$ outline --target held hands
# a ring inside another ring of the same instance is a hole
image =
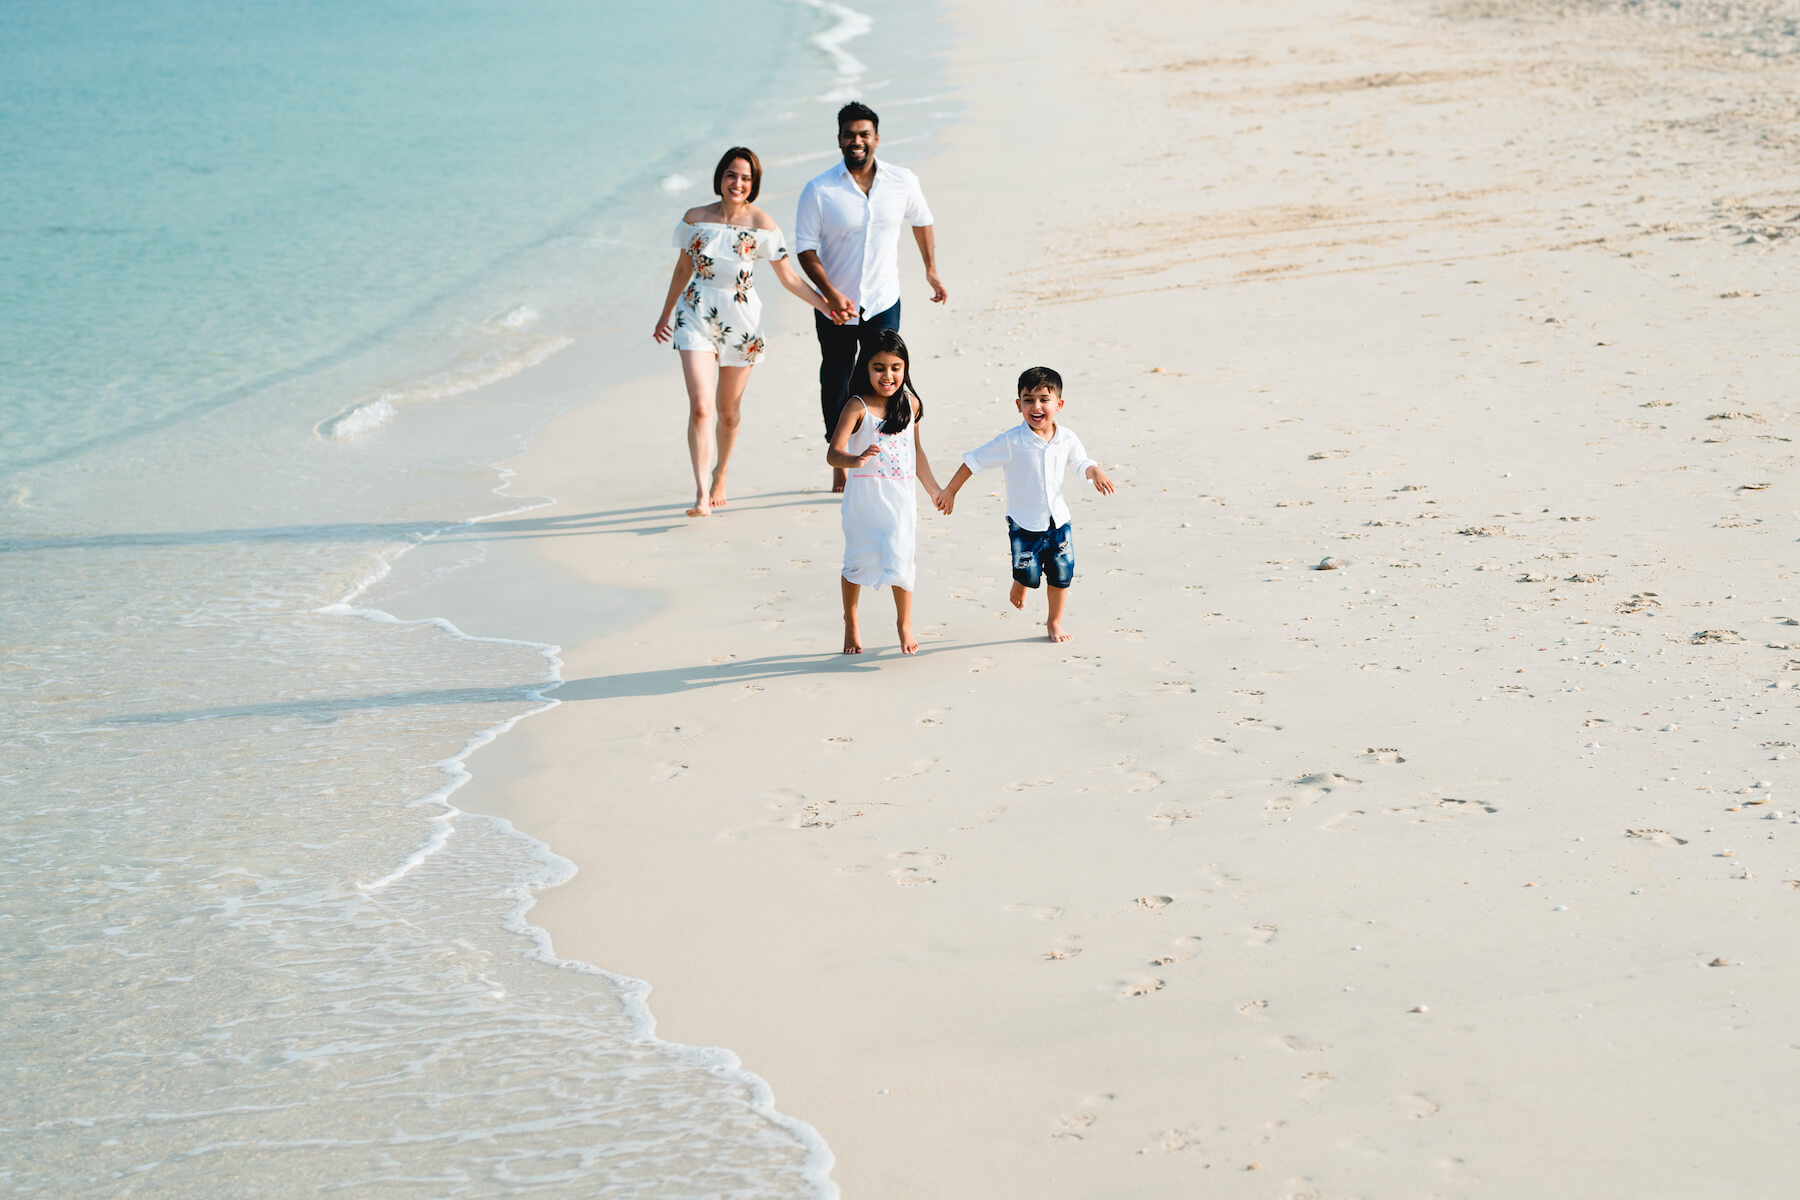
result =
[[[1088,472],[1088,477],[1093,483],[1098,493],[1105,495],[1112,495],[1115,491],[1115,485],[1107,474],[1097,466],[1092,466]]]
[[[940,513],[947,516],[953,514],[956,490],[950,487],[943,487],[932,498],[935,506]]]

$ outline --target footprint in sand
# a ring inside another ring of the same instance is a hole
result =
[[[1149,966],[1160,967],[1174,965],[1191,960],[1197,955],[1201,941],[1198,935],[1188,935],[1172,939],[1174,950],[1150,960]]]
[[[1270,816],[1284,816],[1291,812],[1294,806],[1294,799],[1290,796],[1276,796],[1265,800],[1265,813]]]
[[[1083,950],[1076,944],[1081,939],[1079,934],[1067,934],[1058,938],[1052,948],[1044,952],[1042,956],[1045,960],[1058,961],[1068,960],[1080,955]]]
[[[938,709],[928,710],[928,713],[917,719],[917,723],[923,726],[936,726],[942,724],[941,717],[945,710]]]
[[[1174,897],[1166,895],[1147,895],[1137,897],[1135,902],[1139,908],[1151,910],[1160,910],[1174,903]]]
[[[1145,996],[1163,990],[1166,985],[1162,979],[1146,976],[1120,982],[1118,991],[1121,996],[1129,998]]]
[[[934,766],[937,760],[928,758],[916,760],[911,764],[911,769],[905,772],[886,776],[882,782],[893,782],[904,779],[917,777]]]
[[[1260,924],[1253,927],[1246,941],[1247,945],[1265,945],[1273,941],[1279,931],[1278,926],[1271,924]]]
[[[794,819],[795,828],[828,830],[845,821],[865,815],[864,810],[855,809],[834,799],[805,803]]]
[[[1165,1130],[1156,1134],[1149,1143],[1138,1151],[1139,1154],[1146,1154],[1153,1150],[1164,1153],[1176,1153],[1200,1147],[1203,1132],[1200,1126],[1194,1125],[1186,1127]]]
[[[1467,815],[1479,813],[1494,814],[1500,810],[1496,807],[1481,802],[1445,797],[1436,801],[1436,808],[1450,815]]]
[[[1364,810],[1350,809],[1339,813],[1317,827],[1322,831],[1333,832],[1350,832],[1356,818],[1366,815]]]
[[[1247,705],[1261,705],[1265,694],[1262,690],[1252,689],[1236,689],[1232,694],[1240,698],[1240,702]]]
[[[1157,773],[1147,770],[1140,770],[1130,776],[1131,782],[1127,790],[1132,793],[1146,792],[1161,787],[1164,781]]]
[[[825,744],[834,748],[838,748],[854,742],[854,737],[847,735],[836,735],[822,739]]]
[[[1143,630],[1134,628],[1117,628],[1111,631],[1116,635],[1122,636],[1134,640],[1141,640],[1144,636]]]
[[[983,656],[971,659],[969,669],[970,673],[980,673],[991,669],[997,665],[996,660]]]
[[[1003,786],[1002,791],[1019,792],[1034,788],[1048,786],[1056,782],[1056,775],[1046,775],[1033,780],[1023,781],[1014,781]]]
[[[1329,1047],[1301,1035],[1283,1035],[1278,1040],[1279,1044],[1291,1051],[1297,1053],[1320,1053],[1326,1051]]]
[[[1687,840],[1678,837],[1660,829],[1626,829],[1627,837],[1646,840],[1658,845],[1673,847],[1687,844]]]
[[[1005,813],[1012,806],[1009,804],[1002,804],[990,808],[973,822],[953,827],[958,831],[969,831],[992,822]]]
[[[1050,905],[1041,905],[1024,902],[1015,902],[1005,905],[1005,911],[1025,914],[1041,921],[1052,921],[1063,915],[1064,909],[1058,906]]]
[[[1269,1003],[1266,999],[1249,1000],[1235,1007],[1239,1014],[1256,1021],[1264,1021],[1268,1019],[1267,1014]]]
[[[1307,1098],[1316,1095],[1333,1082],[1334,1078],[1331,1072],[1325,1071],[1306,1072],[1301,1077],[1303,1085],[1301,1092],[1301,1098]]]
[[[1382,748],[1370,748],[1366,750],[1363,756],[1367,760],[1389,764],[1398,764],[1406,761],[1397,748],[1384,747]]]
[[[1085,1097],[1079,1109],[1060,1118],[1056,1121],[1051,1137],[1061,1141],[1079,1141],[1085,1136],[1085,1132],[1100,1119],[1097,1110],[1113,1098],[1111,1092]]]
[[[1234,727],[1272,732],[1279,732],[1284,728],[1280,725],[1263,721],[1261,718],[1246,716],[1235,719],[1232,723]]]
[[[1425,1119],[1435,1115],[1441,1111],[1441,1106],[1422,1094],[1414,1093],[1396,1097],[1395,1102],[1401,1109],[1416,1119]]]
[[[938,881],[924,872],[929,869],[939,867],[948,862],[948,856],[932,852],[904,850],[892,852],[886,857],[901,864],[888,872],[896,884],[913,886],[934,884]]]

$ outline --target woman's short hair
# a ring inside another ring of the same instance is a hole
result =
[[[758,197],[762,175],[762,168],[758,156],[747,147],[735,146],[726,151],[717,164],[713,177],[714,194],[722,196],[722,178],[726,169],[734,159],[743,159],[750,165],[751,185],[748,197],[748,202],[754,202]]]

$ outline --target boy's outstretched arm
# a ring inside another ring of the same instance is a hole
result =
[[[965,462],[959,465],[958,469],[936,497],[935,504],[941,513],[948,515],[952,514],[956,494],[973,474]]]
[[[1087,478],[1091,480],[1099,493],[1107,495],[1113,494],[1115,490],[1115,485],[1108,475],[1096,464],[1089,467],[1085,473]]]

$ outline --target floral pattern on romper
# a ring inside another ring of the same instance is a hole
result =
[[[779,230],[746,228],[716,222],[679,222],[672,243],[689,257],[694,273],[676,305],[674,348],[715,354],[721,366],[745,367],[757,365],[767,347],[761,332],[761,299],[756,290],[754,260],[760,257],[774,262],[788,257],[789,252]],[[732,269],[721,269],[721,260],[735,260],[743,265]]]

